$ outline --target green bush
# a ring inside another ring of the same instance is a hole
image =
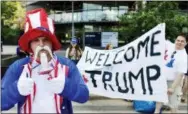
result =
[[[20,31],[21,33],[20,29],[13,29],[6,27],[4,27],[2,32],[5,32],[3,33],[2,34],[3,38],[4,36],[4,40],[3,44],[8,45],[17,45],[18,44],[18,40],[20,36]]]

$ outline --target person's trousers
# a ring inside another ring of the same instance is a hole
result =
[[[180,88],[182,88],[180,84],[179,86],[176,87],[173,94],[168,96],[169,102],[167,105],[171,107],[169,108],[178,108],[178,107],[180,103],[180,94],[182,89]],[[167,81],[168,88],[170,88],[173,82],[174,81]]]

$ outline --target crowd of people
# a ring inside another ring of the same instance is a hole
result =
[[[40,113],[38,112],[47,113],[55,113],[72,114],[73,112],[72,108],[71,101],[82,103],[89,101],[89,90],[85,84],[79,71],[76,65],[80,59],[82,55],[83,51],[78,44],[78,38],[72,38],[69,46],[66,51],[65,57],[60,57],[52,53],[57,50],[61,49],[61,45],[57,39],[55,35],[54,27],[53,23],[49,23],[50,19],[44,9],[40,8],[34,10],[28,11],[26,17],[26,24],[24,32],[19,39],[18,44],[17,53],[22,59],[17,60],[9,67],[4,76],[2,80],[1,93],[2,100],[1,101],[1,110],[8,110],[18,103],[18,113]],[[160,113],[162,108],[165,105],[170,107],[172,113],[176,113],[179,105],[178,97],[182,91],[181,101],[186,102],[188,86],[188,71],[187,67],[188,63],[184,63],[187,61],[188,45],[186,45],[187,36],[181,33],[175,40],[174,50],[172,52],[168,52],[168,55],[172,55],[166,58],[166,70],[168,73],[167,80],[168,86],[169,104],[164,104],[157,102],[156,105],[155,113]],[[113,44],[106,44],[105,50],[113,49]],[[35,24],[36,21],[41,24]],[[36,19],[33,18],[37,15]]]

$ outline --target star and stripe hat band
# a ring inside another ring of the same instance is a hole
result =
[[[61,48],[61,45],[56,36],[54,32],[55,31],[53,19],[49,18],[46,12],[43,8],[38,8],[27,12],[26,15],[24,30],[24,33],[20,38],[18,42],[20,48],[27,52],[32,52],[31,47],[30,49],[29,43],[33,40],[39,37],[45,37],[49,39],[52,43],[52,45],[53,51],[57,50]]]

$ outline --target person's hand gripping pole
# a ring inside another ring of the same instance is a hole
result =
[[[28,65],[24,65],[24,67],[20,77],[17,84],[18,90],[21,95],[26,96],[32,93],[34,82],[30,75],[29,68],[28,70]]]

